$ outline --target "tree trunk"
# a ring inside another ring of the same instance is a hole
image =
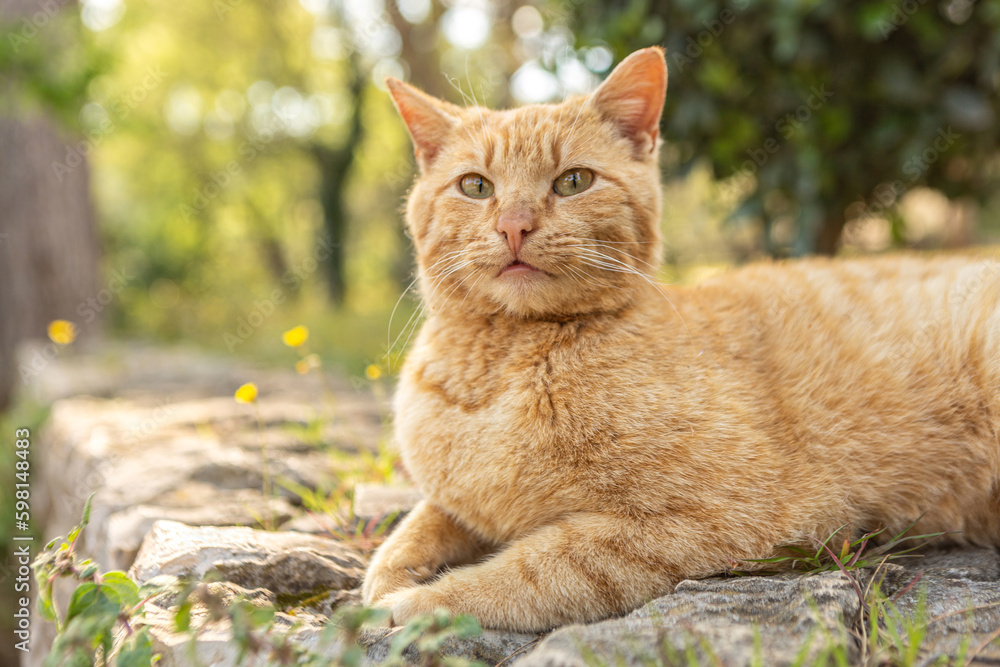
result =
[[[312,150],[320,170],[320,187],[319,198],[323,211],[324,229],[327,237],[325,241],[330,246],[326,264],[328,291],[332,302],[340,305],[343,301],[346,290],[344,263],[344,244],[346,240],[348,225],[348,210],[344,199],[346,182],[354,162],[355,151],[362,141],[364,129],[361,118],[361,96],[366,77],[360,70],[355,57],[349,63],[352,74],[350,89],[351,98],[354,102],[347,135],[342,144],[335,148],[319,144],[313,145]]]
[[[44,112],[28,117],[14,111],[17,83],[0,72],[0,98],[7,102],[0,111],[0,411],[9,404],[14,390],[44,372],[45,358],[36,359],[34,364],[19,368],[14,354],[19,343],[30,338],[45,338],[47,325],[53,318],[73,321],[83,333],[96,329],[98,311],[88,307],[87,299],[100,299],[97,281],[100,251],[94,213],[90,199],[88,164],[77,147],[82,137],[67,138]],[[39,10],[36,5],[13,0],[0,0],[0,22],[11,25],[27,13]]]

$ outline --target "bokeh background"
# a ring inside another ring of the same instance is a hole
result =
[[[662,279],[690,283],[732,265],[764,258],[987,246],[1000,238],[998,115],[1000,108],[1000,0],[199,0],[0,0],[0,427],[6,444],[15,426],[39,423],[45,407],[30,405],[31,389],[51,355],[72,355],[129,341],[196,346],[229,358],[289,364],[280,333],[298,324],[310,327],[312,348],[330,366],[354,375],[375,367],[391,376],[417,319],[410,244],[402,228],[400,205],[415,172],[410,144],[381,81],[392,74],[455,103],[504,107],[550,101],[591,90],[631,50],[658,43],[666,48],[671,80],[662,124],[665,258]],[[13,449],[3,446],[0,507],[12,507]],[[45,336],[52,320],[69,320],[79,335],[73,346],[52,344]]]
[[[24,340],[43,339],[50,320],[67,319],[79,328],[81,346],[94,337],[182,341],[232,354],[265,358],[282,352],[278,333],[292,324],[307,324],[320,353],[353,371],[375,362],[391,367],[402,349],[413,300],[405,294],[390,325],[388,315],[413,278],[410,247],[401,225],[400,203],[415,172],[407,136],[384,89],[384,76],[398,76],[455,103],[500,106],[545,102],[590,90],[631,50],[654,43],[667,47],[671,81],[662,126],[667,280],[697,280],[704,272],[759,258],[987,244],[1000,233],[998,122],[1000,103],[1000,3],[996,0],[625,0],[594,2],[579,0],[209,0],[184,4],[159,0],[0,0],[0,383],[0,406],[31,378],[17,352]]]

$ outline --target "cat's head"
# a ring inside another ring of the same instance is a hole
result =
[[[621,308],[630,302],[659,261],[660,186],[657,161],[659,142],[658,126],[667,84],[667,69],[661,48],[639,50],[625,59],[593,93],[552,104],[498,111],[475,107],[462,108],[437,99],[393,78],[386,82],[414,143],[420,173],[408,197],[407,222],[416,250],[423,296],[432,309],[461,308],[483,314],[504,313],[524,317],[563,317]]]

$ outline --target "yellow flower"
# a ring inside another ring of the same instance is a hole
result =
[[[255,383],[246,383],[238,388],[234,395],[235,401],[242,403],[251,403],[255,402],[258,394],[258,389]]]
[[[285,345],[296,348],[302,345],[307,341],[309,334],[308,329],[304,326],[297,326],[282,333],[282,339]]]
[[[310,371],[310,366],[309,362],[304,359],[296,362],[295,367],[296,371],[300,374],[306,374]]]
[[[374,364],[371,364],[366,367],[365,372],[366,377],[370,380],[377,380],[382,376],[382,372],[379,366]]]
[[[71,343],[75,340],[77,333],[75,325],[71,322],[64,320],[54,320],[48,324],[48,335],[51,340],[57,344],[62,345],[67,345]]]

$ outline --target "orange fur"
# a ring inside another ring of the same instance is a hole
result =
[[[376,554],[364,583],[365,601],[390,608],[397,623],[438,607],[475,614],[488,627],[535,631],[624,612],[671,590],[680,579],[718,574],[741,561],[772,556],[780,545],[810,545],[809,536],[825,537],[844,524],[897,531],[920,517],[918,531],[962,530],[956,539],[980,544],[1000,544],[1000,263],[967,259],[902,257],[758,264],[687,289],[656,286],[649,278],[659,258],[659,193],[656,127],[666,83],[662,51],[651,48],[630,56],[594,94],[551,105],[500,111],[449,106],[396,81],[389,86],[415,141],[422,171],[409,197],[407,219],[417,251],[422,292],[430,314],[405,365],[396,399],[396,434],[406,467],[426,497]],[[514,210],[528,218],[517,259],[541,270],[503,273],[514,252],[497,225],[501,214]],[[589,168],[596,176],[590,189],[564,198],[552,192],[553,179],[571,167]],[[483,174],[496,188],[491,198],[472,199],[456,185],[466,173]]]

